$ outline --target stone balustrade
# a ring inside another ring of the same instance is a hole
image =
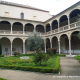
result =
[[[67,25],[59,28],[59,32],[58,31],[58,29],[55,29],[51,31],[45,32],[47,33],[42,33],[38,32],[38,35],[42,36],[46,36],[57,33],[58,32],[59,33],[60,32],[61,32],[71,29],[76,28],[80,25],[80,21],[76,21],[78,22],[75,22],[69,25],[70,26]],[[27,35],[25,36],[32,35],[34,34],[32,32],[24,31],[24,34],[23,33],[23,31],[12,31],[12,34],[11,32],[10,30],[0,30],[0,34],[5,35],[13,35],[14,34],[15,35],[25,35],[23,36]]]

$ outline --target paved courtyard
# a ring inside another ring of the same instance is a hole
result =
[[[24,73],[24,71],[14,70],[8,70],[0,69],[0,77],[5,78],[9,80],[80,80],[80,76],[79,78],[80,74],[80,63],[76,60],[74,58],[66,57],[61,57],[60,59],[61,73],[60,75],[56,74],[45,74],[41,73],[29,72],[25,71]],[[75,77],[74,78],[70,77],[71,76]],[[76,78],[77,75],[79,77]]]

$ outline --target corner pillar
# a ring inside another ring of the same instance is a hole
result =
[[[25,54],[25,42],[23,42],[23,54]]]
[[[71,39],[69,37],[69,55],[71,55]]]
[[[59,51],[59,55],[60,53],[60,41],[58,41]]]

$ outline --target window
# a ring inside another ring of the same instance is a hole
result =
[[[5,48],[5,52],[8,52],[8,48]]]
[[[21,13],[21,19],[24,19],[24,13]]]
[[[5,17],[9,17],[9,12],[5,12]]]
[[[36,20],[36,16],[33,16],[33,20]]]

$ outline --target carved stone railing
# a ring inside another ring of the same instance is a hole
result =
[[[68,25],[65,26],[61,27],[60,26],[59,31],[67,30],[68,29]]]
[[[12,31],[12,34],[19,34],[17,35],[21,34],[19,35],[23,34],[23,31]]]
[[[47,35],[51,34],[51,31],[47,31],[49,32],[46,32],[46,36]]]
[[[74,28],[79,26],[80,25],[80,21],[76,21],[78,22],[75,22],[71,24],[70,23],[70,28]]]
[[[74,28],[75,27],[75,23],[71,23],[73,24],[70,24],[70,28]]]
[[[67,30],[68,29],[68,25],[66,25],[65,27],[64,25],[64,30]]]
[[[73,23],[68,26],[68,25],[60,27],[59,30],[59,32],[65,31],[71,29],[78,27],[80,25],[80,21],[75,22]],[[58,29],[55,29],[53,30],[45,33],[47,34],[45,35],[54,34],[58,32]]]
[[[54,33],[58,32],[58,29],[53,30],[56,32]]]
[[[5,30],[0,30],[0,34],[11,34],[11,31],[6,30],[4,31]]]

